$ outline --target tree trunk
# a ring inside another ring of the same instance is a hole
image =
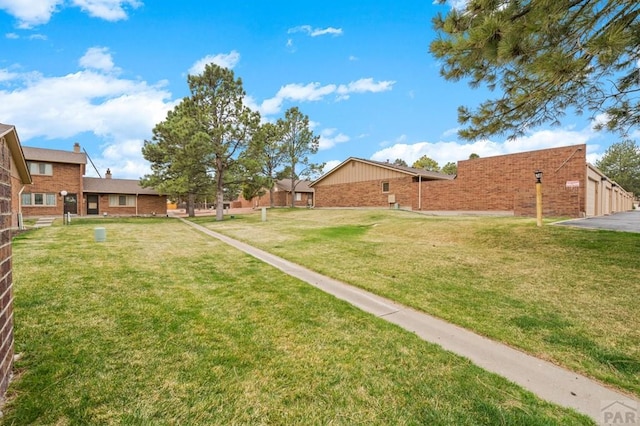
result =
[[[274,206],[274,195],[273,184],[269,190],[270,207],[273,208]]]
[[[291,208],[295,208],[295,186],[296,180],[295,167],[295,163],[292,163],[291,172]]]
[[[216,192],[216,221],[223,221],[224,207],[224,194],[223,189],[224,189],[222,168],[219,167],[216,174],[217,191]]]
[[[195,217],[195,194],[188,194],[187,203],[187,211],[188,217]]]

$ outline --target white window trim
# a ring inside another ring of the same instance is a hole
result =
[[[51,163],[35,162],[29,162],[28,165],[29,171],[31,175],[53,176],[53,168]],[[40,166],[44,166],[45,170],[45,172],[44,173],[40,173]]]
[[[135,207],[135,195],[119,194],[110,194],[109,197],[109,207],[114,208],[118,208]],[[126,204],[120,204],[120,197],[126,197]]]
[[[36,192],[38,193],[23,193],[20,200],[23,207],[57,207],[57,194],[53,193],[42,193]],[[35,204],[35,195],[42,195],[43,199],[43,204]],[[30,200],[29,203],[24,203],[26,197],[29,197]],[[46,203],[52,199],[53,204],[48,204]]]

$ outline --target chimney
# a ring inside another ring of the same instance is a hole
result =
[[[107,179],[111,179],[112,177],[112,175],[110,169],[108,168],[106,172],[105,177]]]
[[[81,148],[79,143],[77,142],[75,142],[73,148],[73,152],[76,153],[80,153],[80,148]]]

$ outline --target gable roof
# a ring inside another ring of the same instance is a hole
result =
[[[304,180],[299,180],[296,185],[295,192],[302,192],[300,193],[309,192],[315,192],[314,188],[310,188],[310,181]],[[282,179],[276,181],[275,183],[276,189],[282,191],[291,192],[292,183],[290,179]]]
[[[334,168],[310,184],[310,188],[316,184],[340,169],[350,162],[355,161],[390,170],[392,170],[412,176],[416,177],[420,176],[429,180],[452,180],[456,177],[453,175],[449,175],[437,172],[428,171],[424,169],[415,168],[406,166],[402,166],[387,162],[381,162],[372,160],[368,160],[354,157],[350,157]]]
[[[138,180],[124,179],[115,179],[83,177],[83,193],[90,193],[115,194],[138,195],[162,195],[152,188],[143,188]]]
[[[48,149],[43,148],[27,147],[23,147],[25,158],[28,161],[42,161],[58,163],[77,164],[86,164],[87,162],[85,153],[69,151]]]
[[[20,143],[18,135],[15,126],[0,123],[0,138],[4,138],[9,148],[12,157],[17,169],[18,175],[23,184],[30,184],[33,182],[27,166],[23,149]]]

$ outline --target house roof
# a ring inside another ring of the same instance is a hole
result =
[[[24,146],[23,149],[26,161],[42,161],[59,163],[78,164],[86,164],[87,162],[85,153],[69,151],[48,149],[42,148],[28,147]]]
[[[437,172],[428,171],[424,169],[410,167],[393,164],[393,163],[370,160],[353,157],[350,157],[344,161],[330,171],[311,183],[310,186],[312,187],[319,182],[337,171],[351,161],[355,161],[391,170],[394,170],[408,175],[417,177],[420,176],[426,178],[426,180],[453,180],[456,175],[449,175]]]
[[[309,192],[315,192],[315,190],[309,187],[310,181],[305,180],[301,180],[296,183],[295,192],[302,192],[300,193]],[[292,183],[291,185],[291,179],[282,179],[275,182],[275,185],[278,190],[281,191],[291,192]]]
[[[27,166],[23,149],[20,143],[18,135],[15,126],[0,123],[0,138],[4,138],[8,146],[17,169],[18,174],[23,184],[30,184],[33,182]]]
[[[143,188],[140,184],[138,180],[123,179],[101,178],[83,177],[83,193],[90,193],[115,194],[157,195],[161,195],[157,191],[151,188]]]

